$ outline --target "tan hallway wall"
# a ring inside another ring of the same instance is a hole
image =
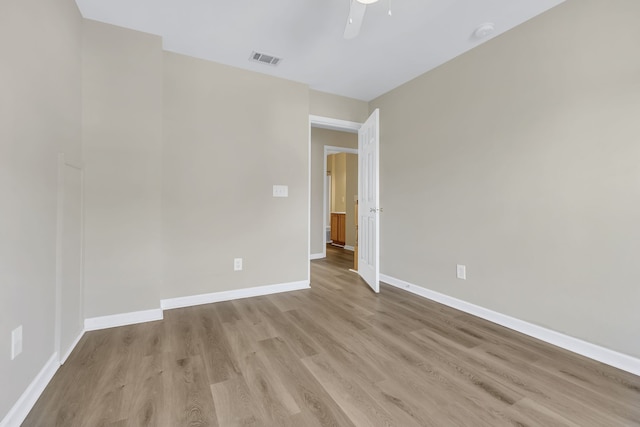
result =
[[[346,211],[346,178],[347,174],[346,167],[346,153],[338,153],[330,156],[333,160],[334,166],[332,172],[332,212],[338,212],[342,213]]]

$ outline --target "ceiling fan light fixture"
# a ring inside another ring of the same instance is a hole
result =
[[[366,4],[364,5],[372,4],[378,1],[379,0],[355,0],[358,1],[359,3]]]

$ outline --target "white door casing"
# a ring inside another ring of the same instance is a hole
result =
[[[341,147],[324,145],[324,166],[323,173],[326,177],[324,192],[324,205],[325,217],[323,221],[323,231],[324,235],[323,240],[324,243],[323,248],[323,258],[326,258],[326,245],[330,239],[326,238],[326,230],[330,229],[331,213],[331,193],[332,177],[327,174],[328,164],[327,166],[328,154],[347,153],[358,155],[358,149],[347,148]],[[339,130],[342,132],[357,133],[357,131],[343,130]]]
[[[377,294],[379,290],[379,211],[379,110],[376,109],[358,131],[359,150],[358,209],[358,273]]]
[[[311,258],[316,254],[311,254],[311,200],[312,196],[311,183],[311,172],[312,168],[311,159],[312,146],[311,141],[311,128],[313,127],[352,133],[357,133],[361,126],[361,123],[314,115],[309,115],[309,137],[308,146],[309,150],[308,159],[308,170],[309,168],[308,182],[308,251],[310,259],[315,259]],[[311,263],[309,262],[307,266],[307,278],[310,283],[311,276]],[[326,247],[323,247],[322,257],[326,257]],[[322,233],[326,233],[327,222],[323,226]],[[326,154],[325,156],[325,172],[326,170]],[[323,217],[324,213],[327,209],[323,209]],[[324,218],[323,222],[327,221]],[[326,195],[326,187],[325,192]]]

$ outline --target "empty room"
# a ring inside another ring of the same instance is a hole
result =
[[[636,0],[288,0],[251,2],[208,0],[1,0],[0,11],[0,426],[640,426],[640,129],[640,3]]]

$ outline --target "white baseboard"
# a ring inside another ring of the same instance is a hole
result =
[[[60,360],[60,365],[64,364],[83,336],[84,336],[85,330],[83,329],[79,334],[67,351]]]
[[[345,245],[344,248],[346,250],[353,251],[351,252],[355,251],[355,250],[354,246],[349,245]]]
[[[15,427],[20,426],[29,413],[44,390],[59,368],[59,355],[55,352],[46,363],[38,374],[30,384],[0,423],[0,427]]]
[[[381,273],[380,280],[390,285],[484,319],[524,334],[592,359],[640,376],[640,359],[588,342],[497,312],[425,288]]]
[[[191,306],[232,300],[250,297],[266,295],[310,288],[309,284],[307,280],[303,281],[291,282],[288,283],[263,286],[205,294],[174,298],[161,300],[161,307],[163,310],[179,308]]]
[[[85,331],[90,331],[109,328],[122,326],[159,320],[163,320],[163,313],[161,309],[153,309],[148,310],[126,313],[104,316],[85,319]]]
[[[309,259],[312,260],[321,259],[326,257],[327,256],[323,253],[318,253],[314,254],[310,254]]]

